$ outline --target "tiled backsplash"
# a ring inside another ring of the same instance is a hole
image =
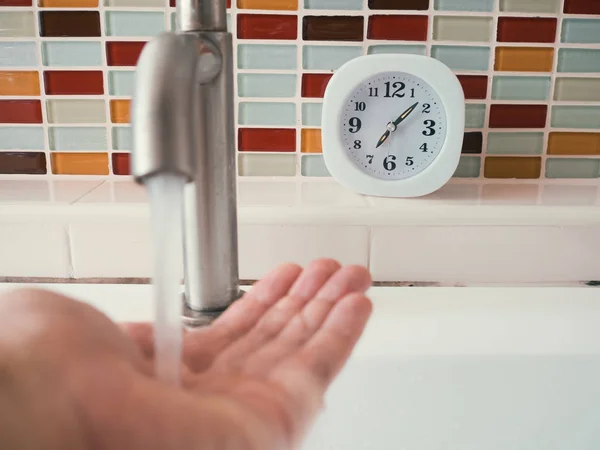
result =
[[[234,0],[229,7],[229,25],[234,35],[237,91],[236,104],[238,167],[240,176],[328,176],[321,154],[320,118],[323,93],[333,71],[349,60],[366,53],[410,53],[430,55],[449,65],[459,76],[468,100],[463,158],[455,176],[464,178],[515,179],[561,178],[592,179],[600,178],[600,0]],[[131,138],[129,109],[137,58],[146,40],[166,29],[175,28],[175,0],[71,0],[0,0],[0,174],[23,174],[32,176],[93,175],[108,177],[128,175]]]

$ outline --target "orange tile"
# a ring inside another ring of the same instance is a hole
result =
[[[600,133],[585,133],[581,132],[577,133],[554,132],[550,134],[548,148],[548,155],[578,155],[582,156],[586,155],[600,155]]]
[[[237,2],[238,8],[243,9],[271,10],[298,10],[298,0],[238,0]]]
[[[485,161],[485,169],[484,173],[485,178],[500,179],[537,179],[541,176],[542,157],[487,157]]]
[[[130,100],[110,100],[110,108],[111,122],[116,123],[130,123]]]
[[[322,146],[321,129],[302,129],[301,136],[301,151],[304,153],[322,153]]]
[[[535,72],[551,72],[553,68],[554,48],[504,47],[498,47],[496,50],[496,56],[495,69],[498,71],[512,71]]]
[[[34,71],[0,71],[0,95],[13,96],[36,96],[40,95],[40,85],[38,72]]]
[[[39,0],[39,6],[44,7],[70,8],[94,8],[98,7],[98,0]]]
[[[108,154],[104,153],[52,153],[51,157],[52,173],[56,174],[73,175],[109,175],[108,158]]]

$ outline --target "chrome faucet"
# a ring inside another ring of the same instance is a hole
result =
[[[146,45],[138,62],[135,92],[132,107],[132,117],[134,144],[132,159],[132,172],[139,184],[158,174],[176,174],[186,178],[184,214],[184,273],[185,287],[183,320],[189,326],[199,326],[209,323],[240,296],[238,266],[236,181],[233,110],[233,85],[232,36],[227,31],[226,0],[177,0],[177,33],[164,33]]]

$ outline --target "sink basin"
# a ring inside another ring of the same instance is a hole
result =
[[[374,303],[374,314],[349,363],[328,392],[325,407],[301,449],[310,450],[598,450],[600,442],[600,290],[595,288],[374,288],[370,293]],[[118,321],[151,320],[150,285],[42,285],[81,299],[99,308]],[[0,285],[0,290],[16,285]]]

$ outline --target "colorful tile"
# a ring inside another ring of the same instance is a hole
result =
[[[137,62],[142,50],[146,43],[147,42],[137,42],[129,41],[127,42],[106,42],[106,48],[107,62],[109,66],[136,66]]]
[[[493,82],[493,87],[492,98],[496,100],[536,100],[541,101],[550,99],[551,77],[545,77],[495,76]]]
[[[303,48],[303,68],[310,70],[336,70],[349,61],[362,55],[362,47],[358,46],[337,46],[315,45],[305,45]]]
[[[256,154],[240,153],[238,157],[238,168],[240,176],[289,176],[294,176],[296,172],[296,156],[293,154]]]
[[[568,78],[558,77],[556,80],[555,92],[554,99],[560,101],[600,101],[600,78]]]
[[[0,71],[0,96],[40,96],[40,85],[38,71]]]
[[[23,175],[41,175],[47,173],[46,164],[46,157],[45,153],[31,152],[9,152],[0,152],[0,174]]]
[[[240,102],[238,110],[238,124],[243,125],[276,126],[296,126],[296,107],[295,103],[282,103],[260,102]]]
[[[63,175],[109,175],[108,154],[104,153],[51,153],[51,161],[52,173]]]
[[[600,133],[568,132],[552,132],[549,137],[548,148],[548,155],[579,156],[592,156],[590,155],[600,156]]]
[[[462,149],[462,154],[481,154],[483,149],[483,132],[469,132],[464,134],[463,144]]]
[[[557,18],[530,18],[508,17],[500,17],[498,20],[498,31],[497,36],[498,42],[521,42],[544,43],[554,43],[556,39],[557,29]]]
[[[500,47],[496,48],[496,55],[495,70],[500,71],[531,72],[550,72],[553,70],[554,48],[541,48]]]
[[[445,64],[452,69],[459,71],[465,70],[482,71],[488,71],[490,60],[490,47],[464,46],[442,46],[434,45],[432,48],[432,56]]]
[[[361,10],[363,7],[363,0],[304,0],[304,7],[307,9],[336,10]]]
[[[415,15],[374,15],[369,17],[368,34],[368,39],[382,40],[426,41],[428,30],[428,20],[427,16]]]
[[[240,97],[289,98],[296,96],[297,75],[269,74],[238,74],[238,94]]]
[[[16,7],[31,7],[32,5],[32,0],[3,0],[1,1],[0,2],[0,7],[11,7],[9,6]]]
[[[480,42],[489,42],[492,38],[492,29],[493,21],[491,17],[483,17],[469,16],[465,17],[455,16],[436,16],[434,19],[433,40]]]
[[[265,152],[295,152],[296,148],[296,129],[276,129],[254,128],[240,128],[238,132],[238,145],[240,151]]]
[[[331,176],[326,166],[322,155],[303,155],[301,159],[301,175],[307,177],[329,177]]]
[[[133,96],[134,92],[135,80],[135,70],[113,70],[115,71],[110,71],[108,75],[109,79],[109,94],[117,96]]]
[[[33,42],[16,42],[6,41],[4,42],[0,42],[0,67],[9,67],[13,66],[24,67],[36,67],[38,64],[38,60],[36,50],[36,44]]]
[[[322,138],[320,129],[302,129],[301,136],[301,153],[322,153]]]
[[[21,126],[15,127],[0,126],[0,150],[44,150],[44,129],[38,126],[32,127],[25,127]]]
[[[600,129],[600,106],[567,106],[555,105],[552,109],[552,119],[551,126],[555,128],[594,129]]]
[[[89,66],[100,66],[103,64],[102,51],[102,44],[99,42],[55,41],[46,41],[42,43],[42,58],[44,66],[76,66],[80,67]]]
[[[4,100],[0,99],[0,123],[4,123],[17,124],[22,123],[26,124],[31,123],[42,123],[42,113],[40,100]]]
[[[425,56],[427,52],[427,47],[424,45],[398,45],[381,44],[377,45],[373,45],[369,46],[368,50],[368,54],[410,54],[421,55]]]
[[[485,12],[489,12],[493,11],[494,4],[494,0],[434,0],[434,9],[442,11],[462,11]]]
[[[131,127],[116,126],[112,128],[112,148],[115,150],[124,150],[131,151],[133,148],[133,140],[132,131]]]
[[[47,113],[49,123],[73,124],[84,123],[95,123],[104,124],[107,120],[104,100],[82,100],[52,99],[47,101]]]
[[[112,156],[112,167],[114,175],[131,175],[131,158],[129,153],[113,153]]]
[[[461,156],[459,164],[453,176],[456,178],[477,178],[480,176],[481,164],[481,157],[465,156]]]
[[[538,179],[541,175],[542,157],[508,157],[490,156],[485,159],[484,174],[484,178],[497,179],[503,179],[507,178],[520,179]]]
[[[600,3],[596,0],[565,0],[564,8],[564,12],[568,14],[579,14],[600,15]]]
[[[119,7],[148,8],[159,8],[165,6],[165,0],[104,0],[105,6],[114,7]]]
[[[50,127],[48,132],[50,149],[54,151],[77,151],[106,150],[107,148],[106,127]]]
[[[98,11],[40,11],[40,30],[41,36],[48,37],[97,37],[101,36],[100,18]]]
[[[157,35],[165,30],[165,16],[163,12],[140,12],[118,11],[110,11],[106,13],[105,28],[105,32],[107,36],[138,36],[149,37]]]
[[[296,16],[280,15],[246,14],[239,14],[237,17],[237,37],[240,39],[262,39],[285,40],[296,40],[298,31],[298,20]]]
[[[243,69],[288,70],[295,70],[297,67],[298,49],[296,45],[279,45],[257,44],[238,44],[237,50],[238,52],[238,68]]]
[[[600,19],[565,18],[563,21],[562,36],[562,42],[567,43],[583,43],[588,44],[600,43]]]
[[[35,37],[35,17],[32,11],[9,11],[0,13],[0,37],[15,37],[19,38],[24,37]]]
[[[327,86],[333,74],[303,74],[302,79],[302,97],[311,98],[323,98]]]
[[[505,12],[514,12],[537,13],[556,13],[560,12],[561,0],[500,0],[500,11]]]
[[[271,10],[283,10],[294,11],[298,9],[298,0],[237,0],[237,7],[241,9]]]
[[[594,179],[600,177],[600,159],[584,159],[580,158],[576,159],[570,158],[548,158],[546,162],[546,177],[550,179]]]
[[[543,132],[521,132],[517,133],[509,132],[489,132],[488,137],[487,154],[506,155],[539,155],[543,153],[545,136]]]
[[[44,7],[53,8],[51,7],[62,8],[94,8],[98,7],[99,0],[39,0],[39,6]]]
[[[103,82],[103,75],[102,71],[70,71],[63,70],[59,71],[44,71],[45,89],[47,95],[101,95],[104,93]]]
[[[496,104],[491,106],[490,119],[490,128],[545,128],[548,108],[547,105],[500,105]]]
[[[481,75],[458,75],[459,80],[462,86],[466,99],[486,99],[487,95],[488,85],[488,77]]]
[[[486,106],[483,104],[467,104],[465,110],[465,128],[483,128],[485,124]]]
[[[110,100],[110,107],[111,123],[130,123],[130,112],[131,100]]]
[[[306,126],[319,127],[321,126],[322,111],[323,103],[303,103],[302,108],[302,124]]]
[[[563,48],[559,50],[558,63],[558,72],[583,73],[600,73],[600,49],[585,49]]]
[[[308,16],[303,18],[303,39],[309,41],[362,41],[364,36],[364,17],[340,16]]]

